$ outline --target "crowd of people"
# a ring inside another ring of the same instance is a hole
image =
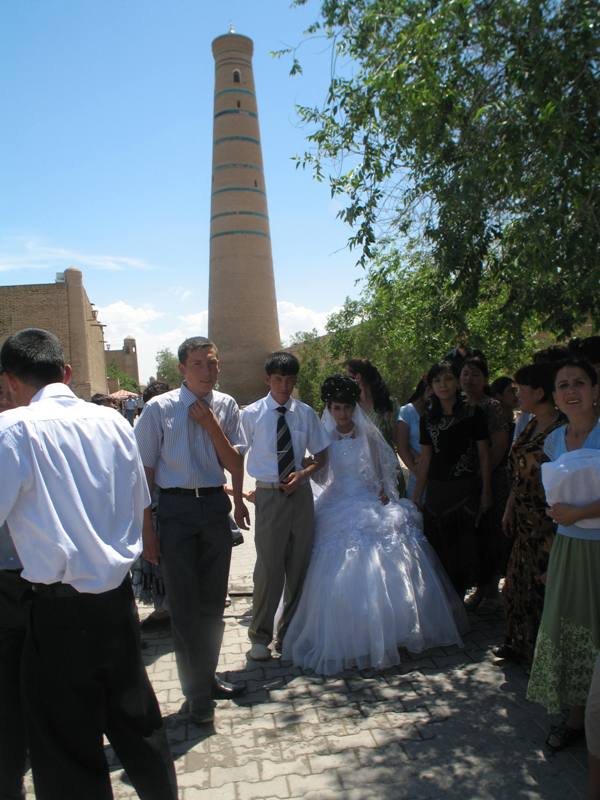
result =
[[[7,523],[0,535],[0,691],[9,713],[0,724],[0,797],[20,798],[27,746],[38,798],[111,798],[101,736],[106,733],[141,798],[167,800],[176,797],[175,776],[156,699],[142,664],[138,620],[132,587],[170,620],[185,715],[200,726],[214,721],[216,701],[242,695],[244,686],[223,681],[217,673],[232,548],[249,526],[248,500],[256,503],[254,584],[248,658],[260,662],[277,656],[326,676],[350,668],[382,668],[400,663],[403,651],[419,652],[434,646],[461,645],[470,612],[486,607],[505,609],[505,637],[493,656],[523,664],[530,672],[528,699],[568,715],[548,734],[547,746],[556,752],[587,734],[591,798],[600,798],[600,434],[598,398],[600,336],[540,350],[512,376],[491,369],[483,352],[460,346],[430,367],[404,405],[395,404],[377,368],[367,358],[354,358],[322,384],[323,417],[293,395],[300,364],[291,352],[272,353],[265,363],[266,396],[240,410],[232,397],[218,390],[219,356],[216,344],[200,336],[185,340],[178,351],[181,388],[153,384],[145,391],[143,411],[133,427],[112,409],[78,400],[68,388],[70,373],[57,338],[45,331],[28,329],[8,338],[0,353],[4,403],[0,420],[0,464],[6,477],[0,516]],[[254,486],[244,492],[244,459]],[[21,693],[7,691],[21,673]]]

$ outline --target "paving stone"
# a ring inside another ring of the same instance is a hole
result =
[[[298,758],[277,762],[263,760],[261,766],[262,778],[267,780],[277,776],[297,774],[295,775],[309,775],[312,771],[308,756],[299,756]]]
[[[199,789],[195,788],[186,788],[183,792],[183,800],[238,800],[238,797],[235,784],[231,783],[218,788]]]
[[[214,766],[210,768],[210,787],[216,787],[230,782],[245,781],[259,781],[259,766],[258,762],[254,761],[240,766],[228,766],[222,767]]]
[[[270,780],[263,780],[258,783],[238,783],[237,787],[238,795],[238,800],[263,800],[268,797],[281,798],[285,798],[289,797],[289,790],[287,781],[285,777],[276,777]]]
[[[304,796],[309,792],[322,792],[333,789],[343,789],[342,781],[336,771],[333,770],[315,775],[308,775],[304,776],[298,775],[288,775],[288,782],[292,795]]]

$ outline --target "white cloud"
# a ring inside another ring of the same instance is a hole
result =
[[[105,326],[105,339],[113,349],[120,349],[125,336],[133,336],[137,342],[140,379],[145,384],[149,377],[156,374],[156,353],[160,350],[167,348],[176,354],[179,344],[186,338],[193,335],[206,335],[208,327],[208,310],[205,309],[195,313],[177,316],[170,311],[163,311],[153,306],[134,306],[122,300],[118,300],[108,305],[99,308],[99,319]],[[287,301],[281,301],[277,304],[282,342],[287,342],[294,333],[315,329],[322,334],[325,330],[325,324],[329,315],[339,309],[335,307],[327,311],[321,312]]]
[[[11,245],[7,245],[6,241],[0,243],[0,272],[6,272],[27,269],[46,269],[51,268],[61,271],[70,266],[107,271],[142,270],[151,270],[156,268],[143,259],[126,256],[90,253],[85,253],[67,248],[50,246],[33,239],[13,239]]]
[[[184,322],[185,326],[190,329],[190,335],[195,335],[206,336],[208,328],[208,310],[204,310],[200,312],[193,314],[179,316],[179,319]]]
[[[192,290],[188,288],[181,286],[170,286],[168,289],[169,293],[173,295],[176,299],[182,302],[188,300],[193,294]]]
[[[278,313],[281,339],[285,344],[294,334],[305,331],[311,331],[315,329],[321,334],[325,332],[325,327],[327,319],[331,314],[339,310],[340,307],[334,307],[327,311],[319,312],[304,306],[297,305],[289,301],[278,301]]]

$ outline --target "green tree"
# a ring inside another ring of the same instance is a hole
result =
[[[118,367],[114,360],[108,364],[106,371],[108,378],[119,380],[119,388],[132,392],[139,393],[140,389],[139,385],[128,375]]]
[[[349,244],[361,248],[361,262],[372,272],[384,272],[384,291],[389,292],[388,280],[397,279],[419,308],[429,300],[418,291],[424,287],[443,304],[443,313],[429,318],[423,346],[430,351],[432,328],[451,326],[489,333],[491,319],[500,342],[526,340],[532,325],[564,338],[586,319],[600,325],[600,129],[597,122],[600,109],[600,17],[596,0],[327,0],[323,0],[320,19],[307,33],[330,38],[335,56],[328,96],[322,108],[300,107],[300,116],[309,128],[310,149],[298,162],[313,169],[320,180],[328,171],[332,194],[348,198],[341,216],[353,229]],[[422,270],[424,274],[413,279],[409,273]],[[295,58],[292,73],[302,69]]]
[[[172,388],[176,388],[180,386],[182,381],[182,377],[178,368],[178,359],[169,348],[164,348],[156,353],[157,381],[161,381],[166,383]]]

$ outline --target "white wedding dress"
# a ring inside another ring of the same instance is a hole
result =
[[[378,489],[383,488],[390,496],[395,480],[379,480],[373,470],[372,444],[365,447],[365,437],[335,439],[328,448],[328,483],[316,500],[315,544],[299,604],[284,637],[282,657],[319,674],[335,674],[347,668],[382,668],[400,663],[399,646],[415,653],[436,646],[462,645],[459,628],[464,632],[467,627],[464,610],[433,550],[422,534],[421,515],[412,501],[395,499],[384,506],[378,498]]]

